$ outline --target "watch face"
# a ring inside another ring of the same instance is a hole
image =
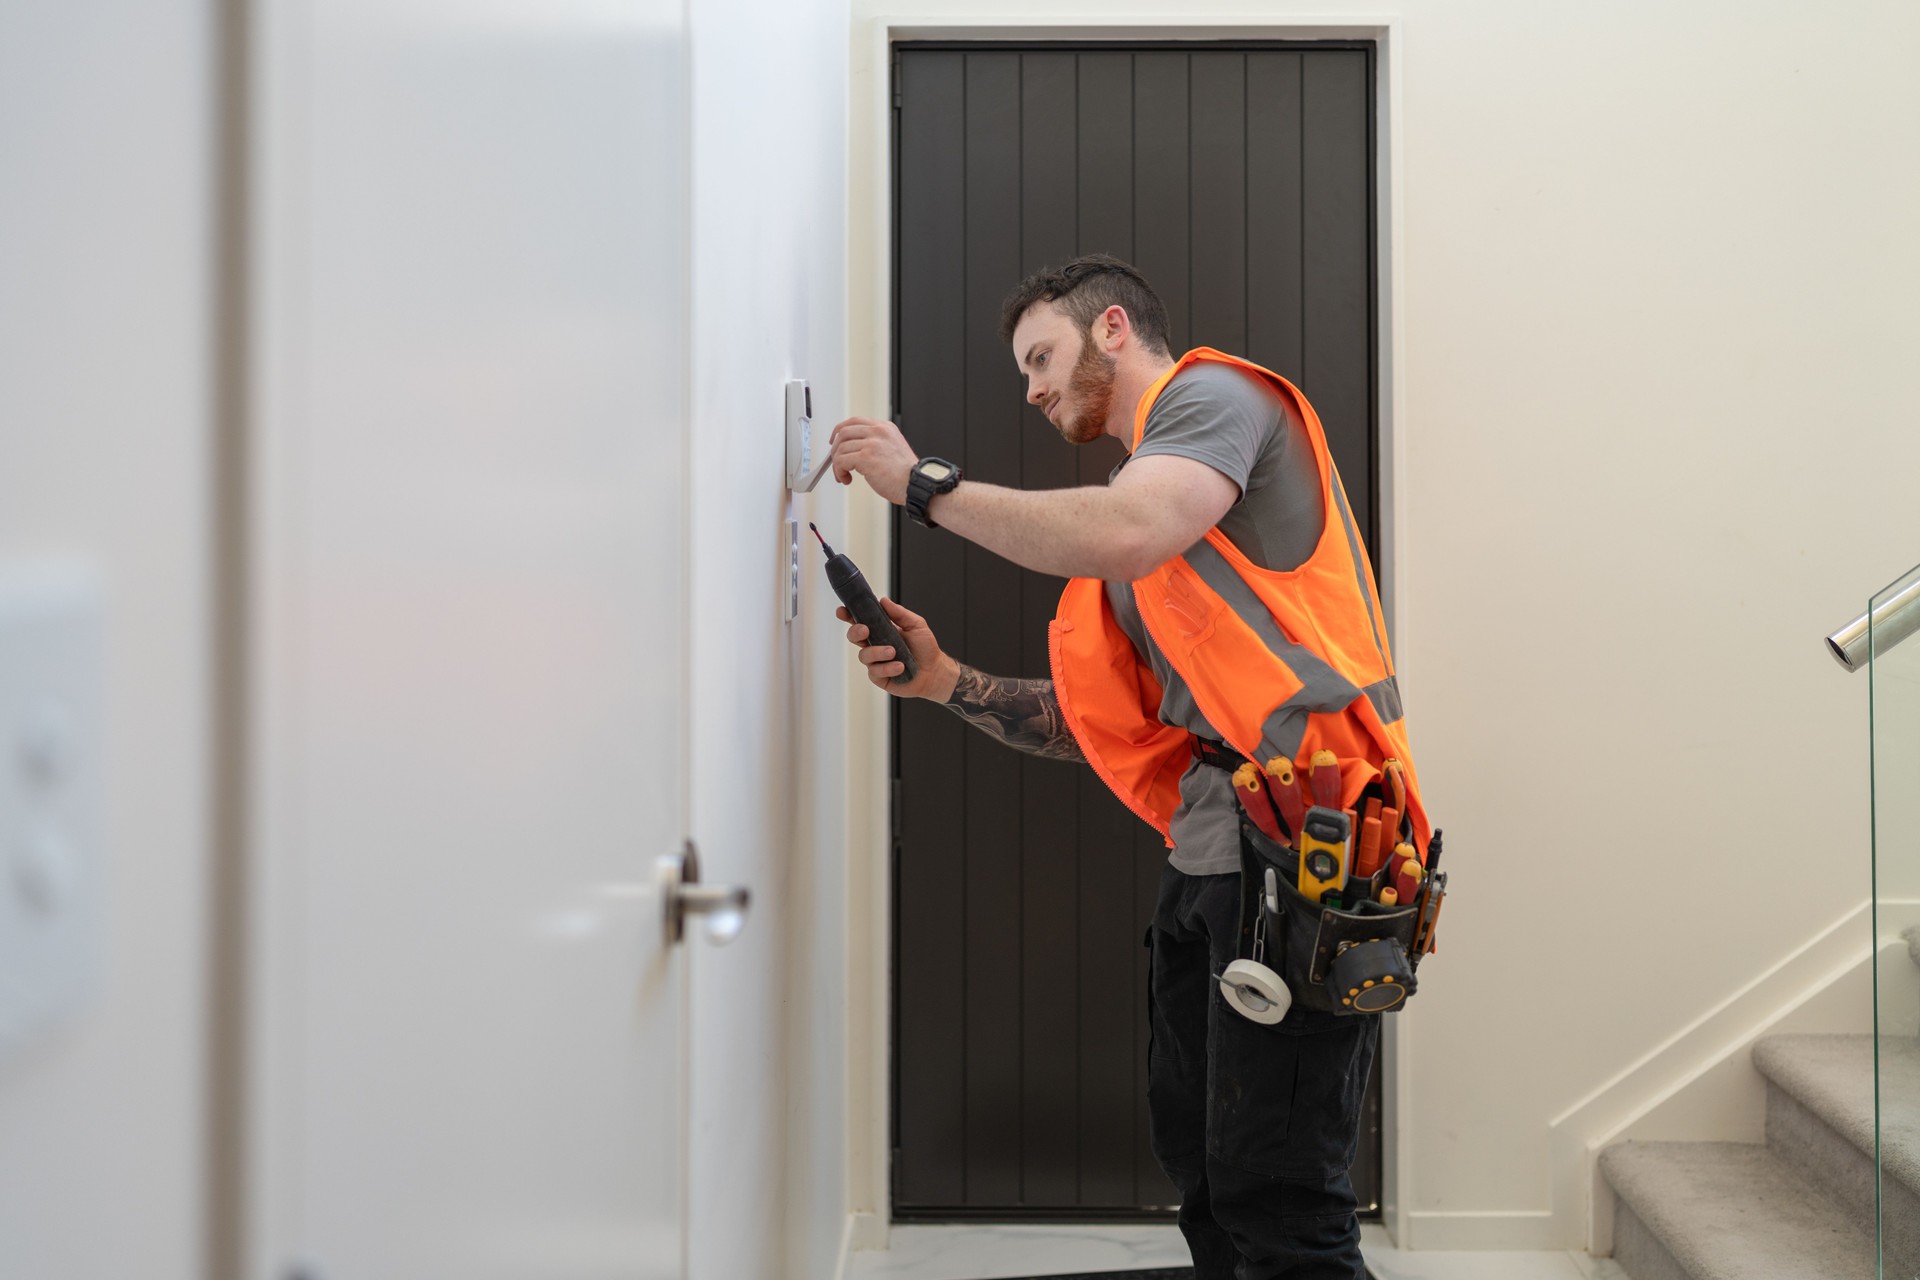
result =
[[[946,463],[936,460],[929,460],[921,464],[917,469],[919,473],[935,483],[943,481],[952,474],[953,468]]]

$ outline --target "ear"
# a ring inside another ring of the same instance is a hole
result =
[[[1117,351],[1124,344],[1131,333],[1131,321],[1123,306],[1116,304],[1106,309],[1095,321],[1093,331],[1102,348],[1110,353]]]

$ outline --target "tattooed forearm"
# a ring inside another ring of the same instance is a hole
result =
[[[1077,761],[1084,759],[1065,718],[1050,680],[992,677],[964,665],[951,695],[944,704],[967,722],[1016,749],[1044,758]]]

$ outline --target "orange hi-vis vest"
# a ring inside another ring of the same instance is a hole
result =
[[[1246,558],[1216,526],[1202,541],[1131,584],[1142,623],[1175,671],[1188,683],[1198,710],[1236,752],[1263,765],[1278,755],[1292,761],[1303,779],[1315,750],[1331,750],[1340,760],[1343,807],[1351,808],[1392,758],[1404,765],[1416,848],[1424,861],[1431,831],[1419,792],[1372,569],[1316,413],[1297,389],[1269,369],[1201,347],[1184,355],[1138,402],[1132,449],[1138,449],[1152,405],[1175,375],[1201,361],[1227,364],[1263,379],[1283,396],[1307,434],[1318,468],[1326,519],[1315,549],[1302,566],[1284,571],[1262,569]],[[1079,577],[1068,584],[1049,632],[1054,690],[1085,758],[1119,798],[1166,837],[1181,797],[1179,781],[1193,760],[1193,734],[1158,719],[1163,691],[1150,666],[1117,622],[1101,580]]]

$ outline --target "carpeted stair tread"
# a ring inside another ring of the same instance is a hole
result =
[[[1752,1060],[1762,1075],[1793,1098],[1871,1160],[1875,1151],[1874,1043],[1872,1035],[1780,1035],[1761,1039],[1753,1049]],[[1881,1044],[1881,1156],[1885,1174],[1920,1193],[1920,1041],[1890,1038]]]
[[[1686,1273],[1697,1280],[1875,1280],[1876,1266],[1874,1243],[1846,1222],[1831,1203],[1800,1179],[1762,1145],[1724,1143],[1624,1143],[1604,1150],[1599,1165],[1609,1184]]]

